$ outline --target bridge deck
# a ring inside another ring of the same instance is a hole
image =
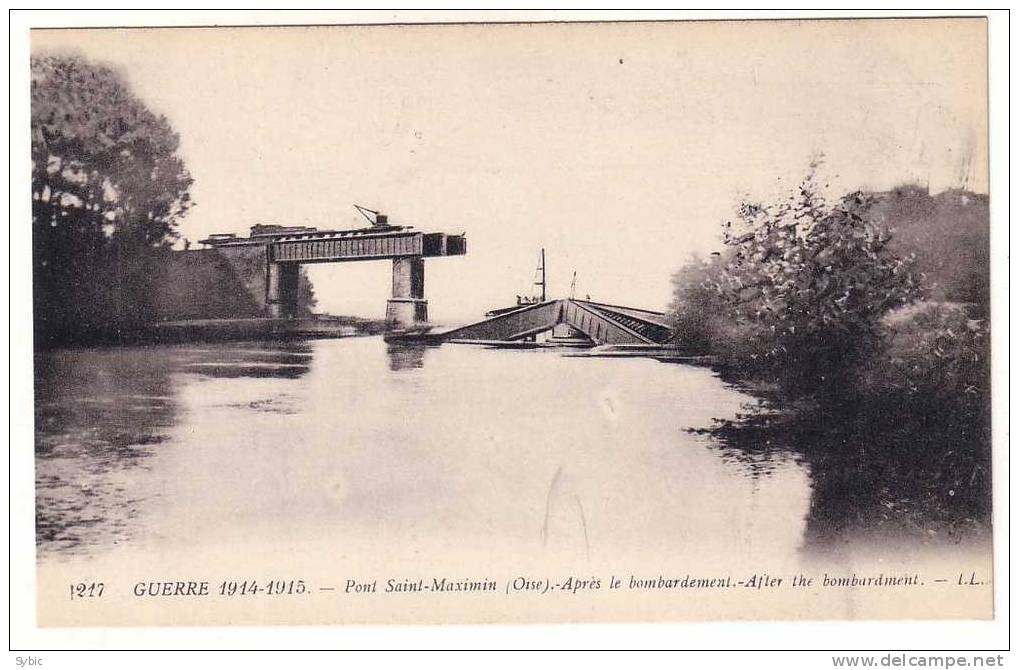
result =
[[[201,242],[220,248],[259,245],[269,247],[272,263],[303,263],[336,262],[395,258],[464,255],[466,251],[466,241],[464,235],[450,235],[443,233],[430,233],[408,228],[392,226],[388,227],[338,231],[324,231],[314,230],[273,234],[254,234],[246,239],[233,236],[214,236]]]

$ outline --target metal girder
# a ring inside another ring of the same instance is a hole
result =
[[[231,234],[214,234],[201,242],[228,252],[232,249],[258,247],[268,248],[271,263],[301,263],[334,262],[462,255],[466,254],[466,240],[464,235],[423,232],[408,228],[392,226],[344,231],[324,231],[315,229],[274,227],[270,232],[256,232],[257,225],[250,237],[241,238]]]
[[[273,262],[296,262],[300,263],[352,261],[412,257],[429,257],[464,254],[466,250],[463,236],[447,235],[443,233],[426,233],[414,231],[402,231],[381,234],[301,236],[297,239],[275,240],[271,243]]]

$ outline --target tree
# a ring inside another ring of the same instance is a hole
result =
[[[718,252],[706,260],[694,255],[672,275],[673,299],[669,309],[670,320],[673,327],[673,342],[690,355],[711,354],[728,359],[734,333],[733,323],[729,313],[729,305],[719,287],[727,260]]]
[[[298,285],[298,295],[297,299],[298,307],[298,315],[304,317],[308,317],[312,316],[317,305],[317,298],[315,294],[313,285],[311,281],[306,268],[302,267],[299,272]]]
[[[934,529],[944,524],[952,532],[982,525],[990,510],[990,423],[989,333],[982,317],[987,271],[982,236],[986,196],[956,192],[930,197],[925,190],[877,194],[849,193],[830,206],[821,195],[816,161],[795,193],[782,202],[768,204],[742,203],[737,221],[725,224],[725,249],[713,263],[688,263],[675,277],[674,319],[681,335],[703,342],[725,368],[765,398],[757,410],[718,423],[710,432],[724,445],[755,459],[774,450],[798,450],[814,472],[814,497],[810,506],[820,520],[814,533],[861,522],[873,529],[898,516],[904,528]],[[894,240],[888,225],[904,224],[907,235]],[[972,263],[965,271],[951,266],[958,257]]]
[[[929,290],[928,299],[936,301],[966,303],[968,312],[976,319],[989,317],[990,283],[989,199],[987,195],[953,189],[932,196],[926,187],[904,184],[884,193],[878,194],[874,209],[875,219],[884,223],[895,231],[890,247],[902,255],[916,254],[915,268],[924,275]]]
[[[816,180],[819,164],[815,161],[798,190],[785,202],[768,205],[742,203],[737,226],[727,224],[724,242],[730,249],[731,259],[724,269],[717,289],[728,298],[730,313],[737,325],[752,328],[757,342],[745,365],[781,377],[806,392],[826,386],[842,388],[842,383],[880,338],[879,328],[882,315],[921,296],[921,287],[911,270],[911,259],[898,256],[889,249],[890,233],[872,220],[870,197],[858,192],[843,197],[835,206],[827,206]]]
[[[40,56],[31,58],[32,185],[36,324],[43,341],[64,340],[88,333],[128,327],[146,317],[146,258],[154,248],[167,246],[175,239],[177,222],[191,205],[189,194],[192,179],[178,154],[179,139],[164,116],[155,115],[131,92],[122,77],[113,70],[76,57]]]

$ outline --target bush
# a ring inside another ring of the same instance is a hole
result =
[[[989,366],[988,335],[985,322],[969,318],[965,305],[957,303],[918,302],[889,312],[882,320],[884,346],[861,374],[861,384],[868,393],[897,394],[946,402],[983,403],[989,394]]]
[[[673,342],[682,347],[685,352],[696,355],[717,354],[722,340],[729,328],[728,308],[717,286],[720,280],[722,264],[718,256],[713,256],[708,262],[694,255],[672,276],[673,290],[673,301],[670,307],[670,315],[673,327]]]
[[[828,207],[815,183],[816,165],[788,201],[766,205],[742,203],[737,223],[725,224],[725,251],[709,262],[689,261],[674,277],[673,317],[677,344],[714,355],[730,375],[751,387],[763,402],[751,412],[709,430],[721,446],[757,463],[774,450],[799,452],[811,466],[813,488],[808,533],[818,538],[837,538],[842,529],[857,526],[899,533],[913,528],[925,538],[943,533],[952,538],[984,528],[991,509],[989,349],[987,322],[975,318],[987,313],[987,299],[979,280],[986,275],[986,263],[976,262],[968,272],[944,270],[950,250],[962,245],[980,260],[980,241],[944,244],[923,256],[928,275],[919,271],[912,249],[922,244],[927,200],[936,205],[943,197],[910,196],[908,206],[897,201],[879,206],[880,197],[854,192]],[[910,240],[894,242],[888,225],[908,217],[912,232]],[[972,221],[980,222],[981,200],[953,194],[960,204],[948,213],[970,207]],[[932,293],[942,301],[924,301]],[[967,303],[945,301],[950,295]]]
[[[780,382],[791,392],[810,394],[824,389],[842,391],[860,363],[880,344],[879,320],[889,310],[920,298],[922,291],[911,270],[911,259],[898,256],[889,249],[890,233],[870,217],[871,198],[858,192],[845,196],[834,206],[827,205],[816,183],[816,163],[796,191],[784,202],[766,205],[742,203],[737,224],[726,223],[724,241],[728,250],[710,263],[690,262],[674,277],[675,301],[672,309],[677,329],[677,340],[709,351],[741,374]]]

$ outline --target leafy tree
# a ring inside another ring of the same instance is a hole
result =
[[[977,319],[989,317],[990,281],[989,199],[987,195],[951,189],[932,196],[926,187],[906,184],[877,195],[874,210],[875,219],[888,225],[895,233],[890,246],[900,254],[916,254],[915,268],[923,274],[928,288],[928,299],[943,302],[967,303],[967,312]]]
[[[730,304],[720,287],[724,280],[724,271],[730,259],[718,252],[705,259],[693,255],[672,277],[673,298],[669,311],[673,329],[672,341],[690,355],[715,355],[727,363],[735,358],[743,340],[749,334],[738,329],[730,313]]]
[[[921,287],[911,270],[911,260],[890,252],[890,233],[870,217],[871,198],[859,192],[846,195],[834,207],[827,204],[817,183],[817,162],[788,201],[769,205],[742,203],[737,225],[727,224],[724,240],[732,257],[722,272],[716,289],[728,300],[730,314],[737,326],[753,330],[754,348],[741,363],[752,370],[777,375],[804,391],[841,385],[878,340],[880,318],[891,309],[913,301],[921,296]]]
[[[783,202],[765,205],[742,203],[737,221],[725,225],[725,250],[710,262],[690,261],[674,276],[673,316],[678,345],[715,355],[731,375],[754,384],[764,403],[754,411],[718,424],[709,431],[722,445],[755,462],[775,450],[794,449],[803,455],[813,471],[812,534],[837,538],[843,527],[917,529],[925,534],[982,528],[990,513],[990,443],[989,332],[987,326],[987,197],[955,191],[931,196],[925,190],[904,187],[884,194],[850,193],[830,206],[821,195],[815,162],[796,192]],[[905,233],[893,239],[890,225]]]
[[[872,366],[867,370],[864,379],[871,393],[907,395],[941,403],[967,403],[983,408],[989,406],[990,376],[987,341],[989,337],[985,322],[970,318],[964,305],[957,303],[918,302],[889,312],[882,320],[886,345],[883,350],[881,364]]]
[[[317,306],[317,298],[315,294],[313,285],[308,275],[306,268],[302,267],[299,272],[297,301],[298,305],[298,315],[304,317],[308,317],[314,314],[314,311]]]
[[[36,325],[43,342],[113,331],[142,322],[147,317],[147,251],[173,243],[177,222],[190,206],[189,189],[193,181],[177,153],[180,140],[164,117],[154,114],[131,92],[122,77],[112,69],[68,56],[40,56],[31,58],[32,184]]]

